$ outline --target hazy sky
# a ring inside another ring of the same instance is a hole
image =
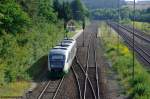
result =
[[[150,1],[150,0],[135,0],[136,2],[139,1]],[[133,0],[125,0],[128,1],[135,1]]]

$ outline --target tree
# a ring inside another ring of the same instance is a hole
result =
[[[75,20],[82,20],[85,14],[82,2],[79,0],[74,0],[72,3],[72,7],[73,15]]]
[[[59,1],[60,0],[54,0],[53,5],[53,9],[54,7],[55,12],[59,12],[60,10],[61,5]]]
[[[42,17],[46,18],[46,20],[48,20],[50,22],[56,22],[57,20],[57,16],[55,12],[54,14],[53,4],[52,0],[39,0],[39,4],[38,7],[39,5],[38,10],[38,15]]]
[[[2,15],[4,16],[0,18],[0,20],[2,24],[0,24],[0,26],[5,32],[18,33],[24,32],[26,27],[28,27],[30,23],[30,19],[27,14],[28,13],[26,13],[22,10],[18,4],[12,1],[7,0],[9,1],[7,2],[4,3],[4,2],[0,4],[0,9],[1,7],[0,11],[1,15]]]
[[[4,16],[1,12],[0,15],[0,20],[2,20]]]
[[[63,2],[63,12],[64,20],[67,21],[68,21],[73,18],[72,13],[71,6],[69,2]]]
[[[31,18],[32,18],[37,15],[38,9],[38,5],[37,1],[39,0],[16,0],[16,2],[20,5],[23,10],[24,11],[28,13]]]
[[[63,19],[64,19],[64,12],[63,3],[64,3],[66,2],[60,3],[59,0],[54,0],[53,5],[53,7],[56,13],[58,13],[58,18]]]
[[[149,8],[145,11],[148,13],[150,13],[150,8]]]
[[[120,15],[122,19],[128,19],[131,11],[128,7],[124,7],[120,9]]]

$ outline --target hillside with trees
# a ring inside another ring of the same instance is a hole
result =
[[[0,76],[1,74],[0,85],[2,86],[8,83],[20,80],[28,80],[33,78],[28,74],[28,70],[39,58],[48,53],[49,49],[52,47],[52,43],[55,43],[54,44],[63,37],[63,30],[64,32],[63,25],[62,27],[63,22],[57,18],[57,12],[54,12],[54,9],[51,7],[53,4],[52,0],[38,0],[39,3],[37,4],[34,3],[36,0],[32,3],[27,0],[2,0],[4,1],[0,1],[0,11],[1,15],[0,22],[1,22],[0,27]]]
[[[88,8],[92,9],[105,8],[117,8],[118,6],[118,0],[83,0],[83,1]],[[120,4],[121,6],[125,4],[125,1],[124,0],[120,0]]]
[[[75,0],[71,2],[72,1],[67,1],[63,2],[60,0],[54,0],[54,7],[55,11],[59,12],[58,13],[58,17],[61,19],[65,19],[63,20],[67,21],[71,19],[78,20],[76,21],[81,21],[86,17],[88,17],[89,13],[87,9],[84,5],[80,0]]]
[[[144,0],[136,2],[136,7],[135,8],[139,10],[141,10],[146,9],[150,7],[150,1],[146,0]],[[126,6],[130,8],[133,8],[134,2],[132,1],[126,1]]]
[[[0,0],[0,76],[0,88],[2,88],[9,83],[18,81],[27,80],[25,81],[32,80],[34,76],[39,75],[39,73],[42,67],[39,67],[36,63],[39,59],[46,55],[52,47],[62,39],[63,39],[65,31],[64,24],[64,20],[67,21],[71,19],[75,19],[77,23],[79,21],[84,17],[80,17],[87,13],[82,4],[80,0],[75,0],[71,2],[65,2],[61,3],[57,0],[44,0]],[[76,14],[75,15],[76,9],[80,12]]]
[[[119,0],[81,0],[81,1],[89,10],[93,9],[106,8],[117,8],[118,6],[118,2]],[[124,0],[120,0],[120,3],[121,6],[126,4],[126,3]],[[70,2],[74,0],[58,0],[61,2],[66,1]]]
[[[112,9],[106,8],[108,9],[104,8],[106,9],[96,9],[91,11],[92,18],[98,20],[118,20],[118,11],[120,15],[120,19],[122,20],[126,19],[124,20],[133,20],[133,16],[135,16],[135,19],[136,21],[145,22],[150,22],[149,16],[150,18],[150,11],[149,13],[150,8],[142,10],[135,10],[135,15],[134,14],[134,10],[127,7],[122,7],[119,9]]]

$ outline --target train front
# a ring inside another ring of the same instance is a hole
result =
[[[65,63],[65,55],[57,53],[50,53],[48,57],[48,68],[50,72],[50,76],[60,76],[64,75],[64,71],[63,71]]]

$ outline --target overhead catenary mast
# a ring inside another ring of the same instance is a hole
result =
[[[132,41],[133,47],[132,46],[133,54],[133,63],[132,66],[133,64],[132,73],[132,78],[134,79],[135,65],[135,50],[134,52],[135,46],[134,47],[135,37],[135,4],[136,0],[134,0],[133,11],[133,16],[134,14],[133,19],[133,28],[132,39],[133,37]]]

